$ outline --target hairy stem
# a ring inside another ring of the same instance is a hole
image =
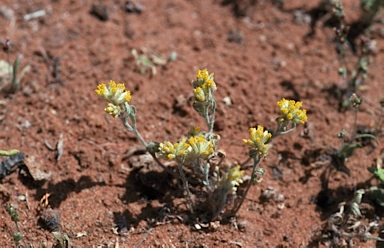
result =
[[[232,212],[234,216],[239,210],[244,202],[246,196],[251,186],[254,182],[257,176],[256,171],[257,166],[259,165],[261,160],[259,156],[260,155],[256,155],[252,157],[254,161],[250,182],[249,182],[245,191],[240,201],[234,210]]]
[[[193,215],[193,203],[191,198],[191,194],[189,189],[189,185],[185,175],[184,171],[182,167],[183,165],[183,161],[181,164],[180,162],[178,166],[179,170],[179,174],[183,184],[183,186],[186,192],[187,196],[187,207]]]
[[[220,196],[223,195],[221,198],[221,199],[218,206],[211,219],[211,221],[215,221],[219,216],[225,205],[227,199],[227,195],[226,192],[224,193],[218,193],[216,194]],[[211,199],[215,199],[212,197],[215,195],[214,192],[211,196]],[[215,205],[212,207],[214,208],[217,206]],[[213,202],[216,203],[216,201]]]

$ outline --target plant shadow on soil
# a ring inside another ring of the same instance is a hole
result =
[[[299,92],[291,81],[284,80],[280,82],[280,84],[285,90],[285,94],[287,91],[291,91],[292,95],[290,96],[287,95],[283,97],[287,99],[289,99],[296,100],[294,101],[299,101],[301,98]]]
[[[313,197],[313,201],[317,204],[317,211],[321,211],[322,215],[321,219],[324,220],[329,217],[329,213],[333,214],[338,205],[341,202],[350,200],[350,196],[353,195],[354,189],[343,187],[345,186],[339,186],[338,188],[334,189],[329,188],[329,182],[332,176],[333,176],[337,173],[344,173],[348,176],[350,176],[349,169],[342,162],[341,164],[327,151],[321,148],[314,149],[305,151],[301,163],[306,167],[310,167],[305,170],[305,175],[299,179],[302,184],[306,184],[312,176],[313,178],[312,171],[317,170],[322,170],[321,175],[320,173],[321,188],[317,195]],[[366,188],[370,186],[369,181],[356,185],[357,188]],[[318,167],[312,166],[313,163],[319,161],[324,162]]]
[[[146,222],[149,228],[153,227],[161,223],[173,222],[182,223],[192,226],[206,209],[197,209],[192,215],[185,205],[185,199],[180,180],[176,179],[171,173],[163,169],[153,161],[150,164],[144,163],[134,166],[125,179],[125,183],[113,186],[124,188],[125,192],[119,198],[123,204],[127,205],[127,209],[121,212],[113,212],[113,221],[118,232],[123,232],[128,230],[132,227],[136,228],[142,221]],[[108,186],[107,182],[94,182],[90,176],[82,176],[76,181],[71,178],[56,183],[48,182],[46,186],[42,187],[47,181],[34,181],[28,171],[24,171],[24,173],[19,173],[19,180],[29,189],[35,190],[34,199],[40,201],[47,192],[52,192],[49,198],[49,206],[53,209],[59,209],[62,202],[66,200],[71,193],[79,193],[83,190],[98,186]],[[129,210],[129,203],[137,203],[145,206],[140,209],[140,214],[135,214]],[[195,187],[197,183],[196,178],[194,178],[191,187]],[[168,167],[171,171],[173,167]],[[207,228],[206,231],[211,231]]]
[[[173,203],[175,198],[183,198],[182,193],[181,186],[177,184],[177,180],[173,180],[173,176],[167,171],[160,169],[158,165],[154,165],[157,169],[152,170],[147,168],[144,165],[134,169],[126,177],[124,185],[114,185],[125,189],[125,194],[119,199],[125,204],[136,202],[146,202],[146,206],[141,209],[141,213],[137,215],[132,214],[128,209],[123,212],[113,212],[115,226],[119,231],[128,230],[128,227],[137,227],[141,221],[147,221],[149,227],[173,219],[182,220],[176,216],[182,213]],[[46,187],[42,187],[47,181],[34,181],[27,168],[22,167],[19,171],[18,179],[28,188],[35,190],[34,199],[40,201],[47,192],[52,192],[49,198],[49,206],[53,209],[58,209],[63,201],[65,201],[72,192],[79,193],[84,190],[97,186],[108,186],[107,182],[94,182],[90,176],[82,176],[76,181],[70,178],[57,183],[56,184],[49,182]],[[150,202],[154,200],[159,200],[160,206],[153,206]]]
[[[118,230],[121,230],[128,227],[128,221],[130,226],[136,227],[140,221],[147,221],[149,225],[156,224],[157,222],[161,222],[168,212],[173,212],[178,209],[173,205],[174,199],[182,197],[176,181],[172,179],[172,175],[168,172],[164,170],[152,170],[146,169],[143,167],[136,168],[131,171],[126,178],[126,183],[120,186],[125,187],[125,192],[119,199],[125,204],[136,202],[142,202],[147,205],[142,208],[140,214],[136,215],[127,210],[123,212],[114,212],[114,220]],[[158,206],[153,206],[152,201],[158,201],[160,205]]]
[[[234,16],[237,17],[243,17],[249,15],[252,10],[252,9],[256,4],[257,1],[255,0],[240,1],[238,0],[223,0],[221,3],[222,6],[226,6],[231,5],[232,11]]]
[[[183,188],[181,184],[181,180],[175,178],[172,174],[167,171],[162,169],[154,161],[148,166],[144,165],[133,169],[126,178],[126,183],[120,186],[126,188],[125,193],[121,196],[120,200],[125,204],[136,202],[146,205],[140,209],[140,214],[134,214],[128,209],[121,212],[114,212],[114,223],[119,231],[129,230],[130,227],[137,227],[141,221],[145,221],[149,228],[153,227],[159,224],[170,222],[175,223],[182,223],[192,227],[197,223],[208,225],[210,216],[207,212],[209,201],[204,193],[200,189],[201,185],[200,180],[196,178],[194,173],[186,174],[192,195],[192,198],[196,200],[193,214],[186,206],[187,199],[183,194]],[[229,223],[230,217],[224,215],[220,222],[223,224]],[[209,232],[214,230],[208,228],[203,228],[202,231]],[[149,169],[155,165],[155,169]],[[167,167],[171,169],[174,167]],[[192,230],[196,230],[194,227]]]
[[[91,177],[87,176],[82,176],[76,181],[71,178],[62,181],[55,184],[50,182],[48,183],[47,187],[42,188],[41,186],[43,182],[39,182],[33,181],[32,177],[28,177],[21,175],[19,175],[20,180],[24,185],[30,189],[36,189],[34,197],[38,202],[47,192],[53,192],[49,198],[49,205],[54,209],[59,208],[62,202],[66,200],[68,196],[73,192],[78,193],[85,189],[91,188],[97,186],[104,186],[107,184],[104,182],[98,183],[92,181]]]

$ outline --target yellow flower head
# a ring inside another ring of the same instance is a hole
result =
[[[209,74],[208,70],[206,69],[202,69],[204,70],[198,70],[196,76],[197,82],[201,83],[200,84],[199,86],[206,90],[209,88],[212,92],[216,91],[216,85],[214,81],[214,73]]]
[[[204,102],[208,100],[207,92],[202,89],[201,87],[198,87],[193,90],[193,91],[195,99],[200,102]]]
[[[196,75],[196,79],[193,83],[194,89],[194,96],[196,101],[203,102],[207,101],[211,93],[213,93],[217,89],[216,85],[214,81],[214,73],[209,74],[208,69],[203,69],[205,70],[198,70]]]
[[[214,151],[214,146],[212,142],[211,141],[207,141],[204,135],[202,134],[196,136],[188,138],[188,142],[192,149],[190,155],[191,159],[196,158],[200,158],[205,159],[209,157]]]
[[[119,114],[122,110],[123,109],[119,106],[117,106],[111,103],[108,103],[108,107],[104,109],[105,112],[111,115],[115,118],[119,116]]]
[[[114,80],[110,80],[108,87],[104,84],[102,84],[98,85],[95,91],[96,94],[110,103],[111,103],[116,106],[118,106],[122,105],[126,102],[129,102],[131,99],[131,93],[125,89],[125,85],[123,84],[116,84]]]
[[[240,166],[239,165],[230,169],[227,173],[221,180],[221,185],[220,187],[224,189],[228,194],[235,194],[237,190],[237,186],[239,186],[243,182],[242,178],[244,174],[244,170],[240,170]]]
[[[294,100],[287,100],[283,98],[283,99],[277,102],[277,105],[280,109],[286,119],[291,121],[296,124],[304,124],[307,120],[306,110],[302,109],[301,110],[302,104],[303,103],[299,101],[295,102]]]
[[[233,167],[229,172],[227,178],[230,181],[232,181],[234,186],[238,186],[239,184],[243,183],[242,177],[245,171],[244,170],[240,170],[240,165]]]
[[[271,145],[265,144],[272,136],[273,135],[266,130],[265,132],[263,126],[258,125],[257,129],[255,128],[250,128],[249,131],[251,138],[252,139],[243,139],[243,143],[244,142],[253,148],[257,150],[260,156],[264,157],[267,155]]]
[[[190,129],[188,133],[188,137],[193,137],[199,135],[201,130],[200,131],[200,127],[197,126],[195,127],[190,128]]]
[[[198,70],[196,75],[196,79],[199,80],[207,81],[210,77],[210,75],[207,69],[202,69],[204,70]],[[213,77],[213,73],[211,73],[212,79]]]
[[[159,157],[170,159],[181,158],[187,155],[191,150],[190,144],[186,143],[186,138],[182,138],[180,142],[173,144],[172,143],[168,141],[164,144],[165,143],[160,143],[159,145],[159,149],[158,153]]]

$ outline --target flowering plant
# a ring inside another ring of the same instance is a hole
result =
[[[304,124],[307,120],[306,110],[301,109],[303,103],[284,99],[276,102],[281,111],[282,115],[276,119],[278,124],[275,132],[270,132],[260,125],[249,129],[250,139],[242,139],[250,148],[249,155],[253,162],[253,167],[250,181],[244,191],[237,196],[239,187],[244,181],[243,177],[245,172],[240,165],[234,165],[230,168],[223,168],[221,164],[224,157],[216,150],[221,136],[213,132],[216,104],[213,94],[217,89],[213,73],[209,73],[207,69],[197,70],[196,79],[192,82],[193,90],[193,107],[205,120],[207,127],[207,131],[202,131],[198,126],[190,129],[187,136],[181,138],[176,142],[167,141],[160,143],[155,142],[147,143],[138,132],[136,125],[136,108],[129,104],[131,97],[130,92],[126,90],[124,84],[117,84],[111,80],[108,85],[100,84],[94,92],[109,103],[104,112],[121,119],[125,127],[134,134],[140,140],[157,163],[165,169],[170,170],[159,160],[172,160],[177,163],[178,173],[170,172],[174,175],[178,176],[182,182],[186,198],[186,205],[191,213],[195,213],[197,209],[201,208],[201,204],[205,204],[204,214],[200,216],[203,221],[211,221],[220,219],[226,206],[233,199],[234,206],[226,211],[231,215],[236,214],[240,208],[251,185],[260,182],[264,172],[263,168],[258,168],[262,158],[266,157],[271,146],[271,140],[280,135],[288,133],[294,130],[298,124]],[[201,186],[189,185],[192,178],[197,179]]]

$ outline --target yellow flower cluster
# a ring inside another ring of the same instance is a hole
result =
[[[291,121],[296,124],[304,124],[307,120],[306,110],[302,109],[301,110],[302,104],[303,103],[299,101],[295,102],[294,100],[287,100],[283,98],[283,99],[277,102],[277,105],[280,109],[286,119]]]
[[[205,70],[198,70],[196,76],[196,81],[193,82],[194,89],[193,91],[195,100],[199,102],[206,102],[209,98],[211,94],[212,93],[217,90],[214,80],[214,75],[213,73],[209,74],[208,69],[203,69]]]
[[[117,106],[111,103],[108,103],[108,107],[104,109],[105,112],[109,114],[115,118],[119,116],[119,115],[122,110],[123,109],[119,106]]]
[[[212,142],[213,141],[207,141],[204,135],[203,134],[199,134],[199,135],[189,138],[188,141],[192,149],[190,156],[192,158],[200,158],[205,159],[209,157],[214,151],[214,146]]]
[[[200,131],[200,127],[197,126],[195,127],[190,128],[190,129],[188,133],[188,137],[193,137],[199,135],[201,130]]]
[[[107,88],[106,84],[102,84],[98,85],[95,91],[96,94],[108,102],[108,106],[109,107],[105,108],[105,112],[113,116],[113,117],[117,117],[121,111],[123,106],[126,102],[128,103],[131,99],[131,93],[125,89],[125,85],[123,84],[117,84],[112,80],[111,79]]]
[[[239,165],[230,169],[230,170],[227,175],[226,181],[230,183],[231,186],[230,193],[234,195],[237,190],[237,186],[238,186],[242,183],[243,183],[242,177],[243,177],[245,171],[244,170],[240,170],[240,165]]]
[[[219,189],[227,194],[235,194],[237,190],[237,186],[238,186],[242,183],[243,183],[242,177],[243,177],[245,171],[241,170],[240,169],[240,165],[239,165],[230,169],[220,180]]]
[[[252,139],[243,139],[243,143],[244,142],[253,148],[257,150],[260,156],[264,157],[267,155],[270,148],[270,145],[266,144],[266,143],[272,136],[273,135],[266,130],[265,132],[262,126],[258,125],[257,129],[255,128],[250,128],[249,131],[251,138]]]
[[[164,144],[165,143],[160,143],[159,146],[159,151],[158,155],[165,158],[169,159],[180,158],[186,156],[191,150],[190,144],[186,143],[186,138],[183,138],[180,142],[172,144],[172,143],[168,141]]]
[[[186,158],[191,159],[201,158],[204,159],[208,158],[214,151],[214,144],[212,141],[208,141],[203,134],[198,134],[187,139],[183,138],[180,142],[173,144],[168,141],[164,143],[159,144],[158,156],[163,158],[170,159],[178,159],[181,161]]]

